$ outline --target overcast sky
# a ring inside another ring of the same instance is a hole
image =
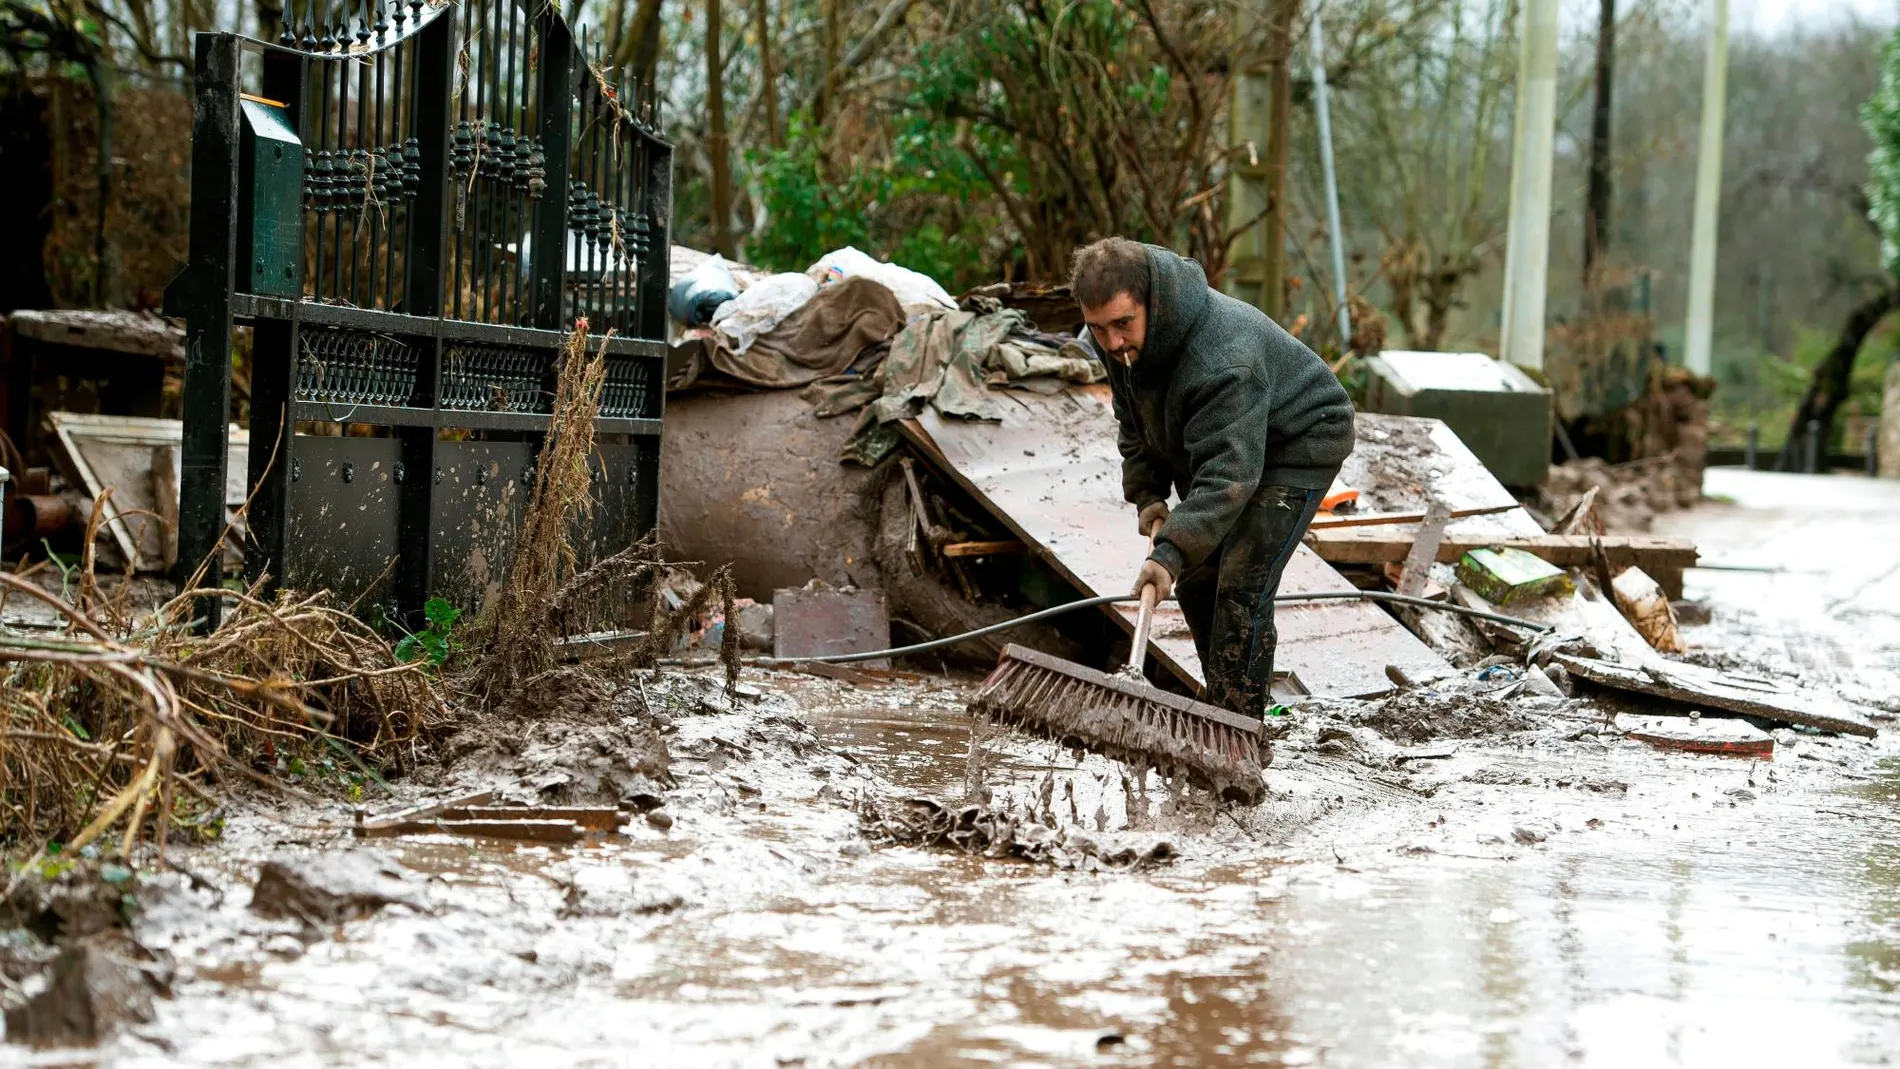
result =
[[[1804,25],[1822,26],[1853,14],[1877,24],[1892,25],[1900,18],[1900,0],[1730,0],[1731,26],[1734,31],[1772,34]]]

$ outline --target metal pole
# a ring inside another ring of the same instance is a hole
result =
[[[1556,0],[1529,0],[1520,52],[1506,267],[1502,356],[1514,365],[1541,370],[1543,366],[1556,87],[1558,13]]]
[[[1808,423],[1806,429],[1806,455],[1805,472],[1810,473],[1816,473],[1820,468],[1821,425],[1819,419],[1811,419]]]
[[[1688,319],[1684,363],[1695,375],[1708,376],[1711,372],[1713,301],[1716,266],[1718,211],[1720,197],[1727,54],[1728,0],[1713,0],[1713,18],[1707,55],[1693,221]]]
[[[1328,216],[1341,351],[1349,349],[1352,336],[1348,303],[1348,290],[1330,121],[1330,114],[1320,17],[1323,7],[1316,7],[1309,28],[1309,48],[1315,94],[1316,119]]]
[[[1877,477],[1878,469],[1879,427],[1875,424],[1869,426],[1866,433],[1865,466],[1865,472],[1868,478]]]

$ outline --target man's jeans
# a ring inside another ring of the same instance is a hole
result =
[[[1273,601],[1286,566],[1322,502],[1324,491],[1261,485],[1216,553],[1177,580],[1175,593],[1192,632],[1207,684],[1203,701],[1261,719],[1271,703],[1270,685],[1277,637]]]

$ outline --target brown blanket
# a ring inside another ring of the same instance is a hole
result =
[[[798,387],[845,371],[863,350],[890,338],[905,325],[905,316],[889,288],[868,278],[851,277],[822,286],[815,296],[770,332],[761,336],[743,353],[732,351],[722,340],[708,346],[710,362],[722,373],[757,387],[773,389]]]

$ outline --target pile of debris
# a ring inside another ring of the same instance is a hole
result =
[[[902,846],[949,848],[989,858],[1009,857],[1080,871],[1138,871],[1168,862],[1176,855],[1173,845],[1165,838],[1115,835],[1084,830],[1076,820],[1060,821],[1052,811],[1007,813],[976,803],[953,808],[927,796],[882,801],[866,797],[857,806],[862,829],[872,840]]]

